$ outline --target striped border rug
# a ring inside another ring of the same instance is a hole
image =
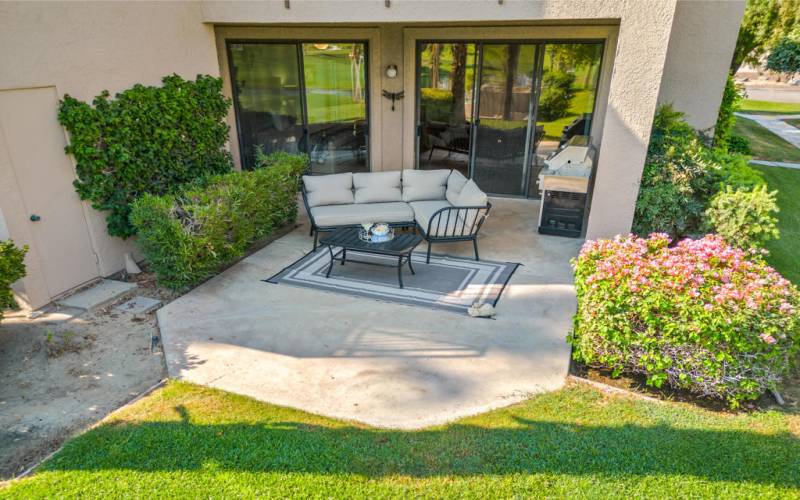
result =
[[[330,278],[325,277],[331,257],[324,246],[306,255],[265,281],[269,283],[309,288],[361,297],[451,311],[466,314],[468,308],[475,302],[497,304],[510,278],[520,264],[514,263],[486,261],[432,254],[430,264],[425,264],[425,253],[413,253],[412,264],[417,274],[412,274],[406,264],[402,269],[405,288],[399,288],[396,268],[382,267],[350,262],[343,266],[338,261],[334,265]],[[388,264],[397,263],[397,258],[362,254],[349,250],[347,254],[361,260],[383,261]]]

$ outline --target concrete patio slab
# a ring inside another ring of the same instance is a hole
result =
[[[581,241],[536,234],[537,201],[498,199],[479,239],[483,258],[520,262],[524,265],[515,273],[497,307],[497,318],[492,320],[284,285],[261,282],[310,250],[307,221],[301,217],[299,228],[157,311],[169,374],[173,377],[328,416],[357,421],[377,426],[409,429],[433,425],[518,402],[535,393],[557,389],[563,385],[569,365],[569,348],[565,341],[576,305],[569,259],[578,253]],[[435,251],[471,256],[471,243],[435,246]]]

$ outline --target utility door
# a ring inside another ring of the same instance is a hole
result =
[[[38,261],[38,266],[51,298],[93,279],[99,275],[98,268],[81,202],[72,185],[74,178],[72,163],[63,151],[66,144],[64,132],[57,120],[58,100],[54,86],[34,89],[0,90],[0,148],[5,149],[5,156],[10,165],[24,208],[17,211],[18,217],[25,217],[25,221],[16,221],[19,225],[27,224],[32,241],[28,242],[34,250],[33,254]]]

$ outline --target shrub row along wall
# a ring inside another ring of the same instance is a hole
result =
[[[250,172],[237,172],[205,178],[187,186],[178,195],[145,195],[132,204],[131,221],[138,234],[138,241],[152,270],[156,273],[159,284],[175,289],[183,289],[197,284],[214,275],[223,267],[242,257],[253,242],[270,234],[275,227],[295,220],[297,213],[297,194],[300,174],[308,167],[307,157],[280,153],[269,156],[258,155],[257,169]]]
[[[224,122],[231,102],[221,94],[222,79],[198,75],[195,81],[187,81],[176,75],[163,77],[162,87],[135,86],[116,95],[112,100],[106,90],[95,98],[91,105],[66,95],[60,104],[59,119],[70,135],[70,142],[65,151],[75,157],[78,180],[73,183],[81,199],[90,201],[95,209],[108,211],[107,226],[110,235],[126,238],[136,233],[129,221],[130,204],[141,195],[147,193],[159,195],[173,192],[183,184],[204,175],[225,173],[232,170],[232,159],[225,146],[228,140],[228,125]]]
[[[671,247],[667,234],[655,234],[646,239],[633,236],[587,242],[575,262],[578,307],[570,340],[576,360],[595,366],[609,368],[615,375],[626,372],[646,375],[648,383],[659,387],[664,383],[702,395],[724,399],[734,408],[744,400],[758,398],[767,388],[774,388],[789,372],[800,350],[800,295],[795,287],[765,263],[758,255],[728,245],[720,236],[710,235],[698,240],[686,239]]]

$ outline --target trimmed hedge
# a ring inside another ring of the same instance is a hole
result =
[[[800,295],[797,289],[755,254],[728,245],[720,236],[710,235],[698,240],[686,239],[671,247],[667,234],[654,234],[647,238],[632,236],[586,242],[574,264],[578,302],[573,331],[569,337],[575,359],[591,366],[609,368],[614,376],[627,372],[645,375],[648,384],[659,387],[665,384],[705,396],[726,400],[734,408],[743,401],[758,398],[766,389],[775,388],[790,371],[800,352]]]
[[[222,95],[222,82],[220,78],[198,75],[195,81],[187,81],[176,75],[163,77],[162,87],[137,85],[110,98],[107,90],[94,99],[91,106],[66,94],[60,104],[58,119],[70,134],[70,142],[65,151],[76,159],[77,180],[73,184],[81,199],[90,200],[95,209],[107,211],[107,228],[110,235],[126,238],[136,233],[129,221],[130,204],[144,193],[159,195],[175,192],[183,184],[205,175],[226,173],[232,171],[232,159],[226,148],[228,129],[225,119],[231,102]]]
[[[16,307],[11,287],[12,284],[26,275],[24,260],[25,255],[28,249],[27,246],[20,248],[16,247],[11,240],[7,241],[0,241],[0,320],[2,320],[2,316],[3,309]]]
[[[253,242],[270,234],[275,227],[295,220],[297,213],[297,195],[300,174],[309,166],[307,157],[279,153],[271,156],[257,155],[257,170],[209,177],[188,185],[177,195],[145,195],[132,204],[131,222],[138,232],[138,242],[151,268],[156,274],[159,284],[174,289],[185,289],[206,280],[227,265],[242,257]]]

